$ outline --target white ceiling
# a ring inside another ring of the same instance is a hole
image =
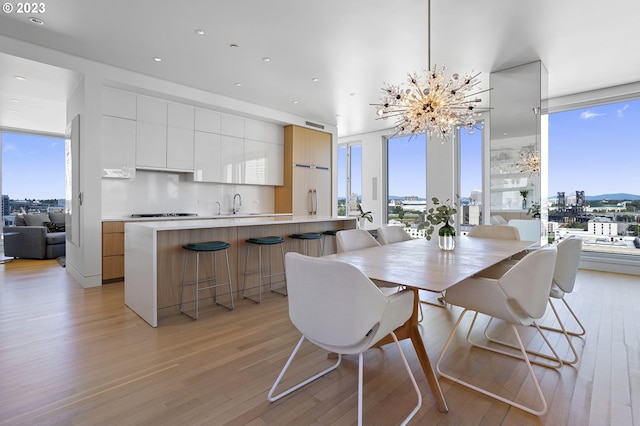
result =
[[[408,72],[419,71],[427,65],[427,0],[240,0],[228,1],[194,0],[183,2],[163,0],[60,0],[45,2],[46,12],[37,16],[45,22],[41,27],[28,21],[33,14],[0,13],[0,34],[23,40],[112,65],[304,117],[311,121],[337,125],[340,137],[390,127],[390,123],[375,119],[375,108],[369,105],[378,101],[381,84],[403,82]],[[637,0],[612,0],[603,3],[590,0],[457,0],[432,0],[432,64],[446,64],[450,72],[480,71],[484,87],[488,87],[490,72],[541,59],[549,72],[549,98],[640,81],[640,57],[633,48],[640,4]],[[72,73],[0,53],[0,126],[59,132],[64,126],[64,100],[69,87],[78,77]],[[21,83],[12,77],[25,74],[30,80]],[[206,30],[205,36],[196,35],[196,28]],[[153,56],[161,57],[163,62],[154,62]]]

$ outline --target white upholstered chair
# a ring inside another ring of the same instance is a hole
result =
[[[350,230],[341,230],[336,235],[336,245],[337,253],[379,246],[380,244],[368,231],[361,229],[352,229]]]
[[[507,225],[515,227],[519,230],[520,239],[526,241],[540,241],[542,233],[541,222],[540,220],[536,220],[510,219]]]
[[[383,225],[377,229],[378,240],[380,244],[385,245],[399,242],[403,241],[407,241],[412,239],[411,237],[402,227],[393,225]]]
[[[554,349],[541,331],[536,321],[543,317],[552,283],[553,274],[557,253],[555,246],[546,246],[527,255],[498,279],[475,277],[469,278],[449,288],[446,294],[446,301],[463,309],[436,363],[436,369],[441,376],[513,406],[535,415],[543,415],[547,410],[547,404],[516,326],[535,326],[554,356],[558,369],[562,364]],[[496,353],[524,360],[540,400],[541,407],[536,409],[495,393],[443,371],[441,364],[464,316],[469,311],[476,312],[466,337],[469,343],[480,348],[489,349]],[[470,338],[478,316],[478,312],[508,322],[513,333],[521,355],[475,344]]]
[[[553,312],[559,327],[553,327],[540,324],[541,329],[553,331],[563,334],[573,355],[572,360],[562,359],[563,364],[568,364],[572,365],[578,362],[579,356],[570,336],[582,336],[587,332],[573,310],[569,305],[564,297],[567,294],[573,292],[582,249],[582,240],[576,236],[571,236],[557,243],[557,258],[554,268],[552,285],[549,296],[548,302]],[[572,317],[580,331],[568,331],[565,326],[552,299],[558,299],[562,300],[567,310]],[[512,267],[517,263],[509,260],[495,266],[494,272],[501,268],[504,272]],[[490,336],[488,332],[489,324],[485,330],[485,336],[493,342],[508,346],[513,346]],[[528,353],[550,359],[555,359],[547,354],[528,350]]]
[[[482,224],[473,226],[466,236],[471,237],[500,239],[513,240],[521,240],[518,229],[515,227],[507,225],[486,225]]]
[[[411,316],[414,304],[413,292],[405,291],[386,296],[356,266],[338,260],[305,256],[297,253],[286,253],[286,261],[289,313],[291,321],[302,334],[299,341],[268,394],[268,400],[272,402],[281,398],[322,376],[336,369],[340,363],[343,355],[358,355],[359,362],[358,377],[358,424],[362,425],[363,368],[363,353],[389,334],[393,337],[417,395],[418,403],[401,424],[406,424],[420,408],[422,401],[421,393],[396,337],[393,331],[407,321]],[[338,355],[337,362],[328,368],[276,395],[274,393],[305,339],[322,348]]]

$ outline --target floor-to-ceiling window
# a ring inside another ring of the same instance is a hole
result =
[[[415,237],[424,232],[423,230],[418,230],[417,226],[424,221],[424,214],[426,207],[426,148],[427,138],[425,134],[420,134],[409,136],[400,136],[388,138],[386,154],[387,164],[387,222],[391,224],[403,224],[408,232]]]
[[[640,99],[553,113],[549,114],[549,235],[557,240],[568,234],[579,234],[583,239],[583,251],[640,255],[640,241],[638,237],[638,222],[640,218],[640,179],[638,175],[640,158]]]
[[[484,123],[478,123],[470,130],[463,127],[457,128],[458,154],[458,168],[459,170],[457,184],[459,199],[459,212],[458,219],[461,231],[465,232],[473,226],[482,223],[482,208],[483,204],[482,179],[483,137]]]
[[[337,207],[337,211],[339,216],[357,215],[357,204],[362,202],[362,146],[360,142],[339,145],[337,155],[337,164],[338,168],[337,173],[337,190],[338,194]]]

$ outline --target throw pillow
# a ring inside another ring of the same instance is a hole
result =
[[[51,212],[48,214],[50,218],[51,223],[52,222],[58,224],[65,224],[65,213],[53,212]]]
[[[50,221],[49,215],[46,213],[38,213],[36,214],[30,214],[24,215],[24,219],[26,223],[27,226],[44,226],[45,223]]]
[[[45,225],[47,227],[47,231],[48,233],[61,232],[65,232],[65,224],[61,224],[52,222],[46,222]]]

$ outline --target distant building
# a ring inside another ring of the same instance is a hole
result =
[[[609,218],[605,217],[596,217],[595,219],[588,222],[588,227],[587,231],[590,235],[613,236],[618,236],[618,223],[614,222]]]

